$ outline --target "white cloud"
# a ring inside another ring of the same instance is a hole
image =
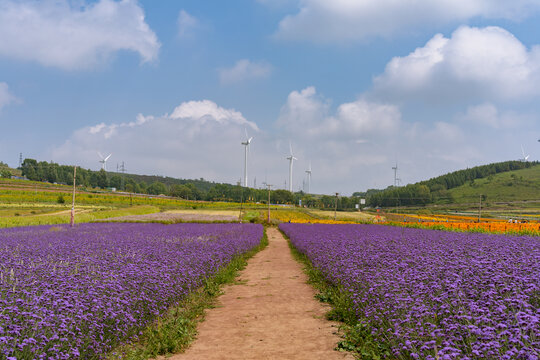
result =
[[[67,69],[91,68],[111,58],[117,51],[124,50],[136,52],[141,56],[143,63],[157,59],[160,44],[155,34],[145,21],[143,9],[139,6],[136,0],[104,0],[76,7],[67,0],[45,1],[15,0],[0,0],[0,55],[16,59],[38,62],[43,65]]]
[[[384,73],[374,79],[374,92],[380,96],[401,99],[417,97],[431,101],[445,102],[468,99],[518,99],[540,93],[538,82],[540,78],[540,47],[535,46],[528,50],[520,41],[507,31],[498,27],[474,28],[463,26],[455,31],[449,39],[440,34],[435,35],[425,46],[417,49],[405,57],[395,57],[387,65]]]
[[[522,114],[511,111],[500,111],[493,103],[483,103],[481,104],[468,107],[465,113],[457,115],[456,119],[461,122],[470,125],[476,125],[485,126],[492,129],[511,129],[515,130],[521,127],[526,126],[533,125],[536,119],[526,114]]]
[[[279,39],[304,40],[323,43],[355,41],[373,37],[388,37],[400,33],[416,30],[420,28],[433,27],[456,22],[462,22],[475,17],[518,20],[538,11],[540,5],[537,0],[519,0],[515,1],[497,0],[493,1],[477,0],[446,0],[438,1],[426,0],[406,1],[384,0],[299,0],[300,11],[296,14],[287,16],[280,22],[276,35]]]
[[[178,35],[181,37],[189,37],[195,29],[200,26],[199,20],[182,9],[179,14],[177,22],[178,22]]]
[[[359,137],[371,136],[382,133],[388,134],[395,133],[399,128],[401,117],[400,111],[396,106],[372,102],[363,99],[359,99],[353,102],[341,104],[334,115],[329,114],[330,110],[330,102],[317,95],[314,87],[308,87],[299,92],[295,90],[289,94],[286,105],[282,108],[277,124],[291,133],[302,133],[309,136],[322,137],[327,137],[331,135],[337,135],[341,138],[355,138],[357,142]]]
[[[241,112],[221,107],[209,100],[185,102],[175,108],[172,113],[161,116],[146,116],[140,115],[132,122],[107,124],[103,123],[76,130],[65,143],[55,149],[51,155],[56,161],[65,162],[74,161],[83,162],[88,168],[99,169],[97,151],[114,153],[111,163],[125,161],[129,171],[148,174],[164,174],[184,178],[204,178],[219,181],[234,182],[241,173],[241,148],[240,143],[243,138],[244,128],[248,128],[252,134],[258,134],[259,130],[256,124],[245,119]]]
[[[7,84],[4,82],[0,82],[0,110],[5,106],[6,106],[12,103],[18,102],[19,100],[9,92],[9,88]]]
[[[234,66],[230,68],[225,68],[219,69],[219,75],[221,84],[230,84],[240,82],[251,79],[256,79],[265,78],[269,76],[272,70],[272,66],[264,61],[258,62],[253,62],[248,59],[242,59],[238,60]]]

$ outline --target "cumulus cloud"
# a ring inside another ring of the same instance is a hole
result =
[[[0,56],[29,61],[34,61],[46,66],[56,67],[69,70],[94,67],[112,57],[117,51],[124,50],[135,52],[139,54],[144,63],[157,59],[160,44],[155,34],[145,21],[143,9],[139,6],[136,0],[101,0],[80,6],[76,6],[67,0],[49,1],[15,0],[0,0]]]
[[[5,106],[6,106],[12,103],[19,101],[18,99],[9,92],[9,88],[7,84],[4,82],[0,82],[0,110]]]
[[[453,32],[449,39],[438,33],[423,47],[417,49],[405,57],[395,57],[387,65],[384,73],[374,79],[374,92],[380,95],[398,99],[408,99],[416,97],[442,102],[467,99],[515,99],[537,95],[540,91],[538,84],[540,77],[540,46],[535,46],[529,49],[510,33],[499,27],[478,28],[463,26]]]
[[[258,62],[253,62],[248,59],[242,59],[238,60],[234,66],[230,68],[225,68],[219,69],[219,75],[221,84],[229,84],[236,83],[251,79],[256,79],[265,78],[269,76],[272,70],[272,66],[264,61]]]
[[[164,174],[184,178],[203,178],[219,181],[234,182],[241,173],[241,149],[240,142],[243,138],[244,129],[248,128],[251,133],[258,133],[259,129],[256,124],[245,119],[241,113],[232,109],[226,109],[209,100],[185,102],[175,108],[172,113],[159,116],[148,116],[138,115],[134,121],[123,123],[102,123],[80,129],[74,132],[68,140],[52,152],[52,157],[58,161],[83,161],[88,167],[98,169],[97,151],[113,153],[112,163],[124,161],[130,172],[152,174]]]
[[[450,0],[438,1],[424,0],[412,1],[376,0],[337,0],[333,1],[321,0],[299,0],[299,13],[286,16],[279,24],[276,36],[283,39],[302,40],[323,43],[357,41],[372,37],[388,37],[400,33],[419,29],[421,27],[431,27],[454,22],[462,22],[475,17],[518,20],[538,11],[540,4],[535,0],[522,0],[512,1],[498,0],[494,1],[474,0]]]
[[[331,135],[348,138],[353,137],[358,142],[362,142],[360,138],[382,133],[388,134],[396,132],[400,126],[401,116],[399,109],[393,105],[372,102],[362,99],[339,105],[335,114],[330,114],[330,102],[317,94],[315,87],[308,87],[299,92],[295,90],[289,94],[287,102],[282,109],[277,124],[291,133],[300,133],[316,137],[327,137]]]
[[[199,20],[182,9],[179,14],[177,22],[178,22],[178,34],[181,38],[190,36],[194,30],[200,26]]]
[[[299,91],[291,91],[276,123],[281,132],[281,136],[292,140],[296,156],[300,159],[297,164],[300,168],[308,166],[309,161],[312,161],[315,175],[317,180],[315,189],[323,189],[327,192],[337,191],[335,189],[346,189],[351,192],[355,191],[352,179],[366,184],[369,177],[365,172],[359,174],[358,169],[369,167],[372,175],[379,172],[389,160],[394,150],[397,136],[404,125],[399,108],[390,104],[374,102],[361,98],[351,102],[340,104],[334,110],[330,100],[317,93],[316,88],[311,86]],[[287,146],[282,146],[282,153],[288,152]],[[298,180],[300,180],[304,174],[301,170]],[[376,186],[370,183],[363,186]]]
[[[511,129],[515,130],[522,127],[527,127],[535,123],[536,119],[528,114],[520,113],[513,111],[500,111],[493,103],[484,103],[467,107],[465,112],[457,115],[456,118],[459,122],[469,125],[478,125],[493,129]]]

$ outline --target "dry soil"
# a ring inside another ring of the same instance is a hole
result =
[[[337,324],[325,320],[324,314],[329,309],[314,298],[315,290],[306,283],[307,279],[300,264],[293,259],[286,240],[276,228],[268,228],[269,244],[267,248],[255,255],[241,273],[237,284],[226,287],[223,295],[219,297],[217,307],[207,311],[205,320],[198,327],[199,337],[185,353],[174,355],[172,360],[200,359],[352,359],[352,355],[334,350],[339,340]]]

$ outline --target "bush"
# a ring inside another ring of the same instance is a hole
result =
[[[57,198],[57,203],[62,204],[66,203],[65,202],[65,200],[63,196],[63,195],[59,195]]]

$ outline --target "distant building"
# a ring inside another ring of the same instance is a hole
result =
[[[22,177],[13,175],[12,174],[11,179],[24,180],[29,180],[28,178],[24,177]]]

